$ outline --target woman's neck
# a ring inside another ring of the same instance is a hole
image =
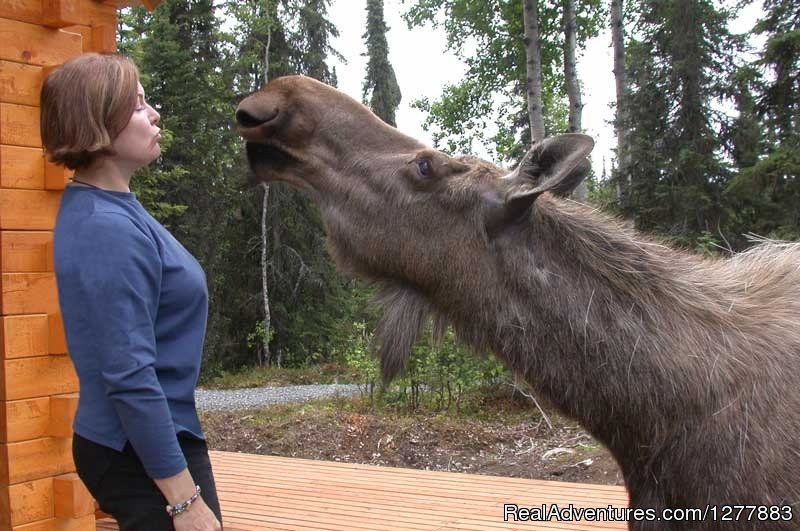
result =
[[[76,170],[73,181],[82,184],[109,191],[126,192],[130,192],[130,182],[133,171],[124,168],[112,159],[108,158],[103,158],[90,166]]]

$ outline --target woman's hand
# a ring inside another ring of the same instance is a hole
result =
[[[173,523],[176,531],[220,531],[222,528],[220,523],[214,514],[204,501],[201,496],[182,513],[177,515],[173,519]]]

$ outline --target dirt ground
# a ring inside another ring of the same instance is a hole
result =
[[[271,406],[256,410],[229,412],[204,412],[201,418],[211,449],[344,462],[538,479],[621,485],[622,479],[619,469],[607,450],[573,422],[551,414],[552,430],[532,405],[500,398],[484,405],[479,414],[447,413],[420,410],[409,412],[374,407],[365,397],[300,404]]]

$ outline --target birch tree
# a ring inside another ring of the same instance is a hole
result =
[[[444,29],[447,40],[447,48],[465,63],[467,69],[460,81],[444,87],[440,96],[434,99],[422,98],[411,103],[428,115],[423,126],[432,131],[433,146],[451,153],[474,153],[477,149],[486,150],[493,160],[513,164],[519,161],[533,141],[550,133],[566,130],[568,111],[563,75],[563,41],[561,2],[544,2],[512,0],[416,0],[404,16],[411,26]],[[604,21],[600,0],[587,0],[577,5],[577,49],[590,38],[596,35]],[[529,112],[531,105],[537,114],[534,125]],[[529,93],[538,93],[529,107]],[[538,55],[528,47],[538,48]],[[538,39],[532,35],[538,29]]]
[[[568,133],[580,133],[582,129],[582,111],[583,107],[580,86],[577,74],[576,61],[576,35],[577,27],[575,5],[574,0],[563,0],[563,7],[564,51],[564,71],[566,90],[569,102]]]
[[[268,248],[267,231],[267,216],[270,187],[266,182],[262,182],[263,197],[261,215],[261,266],[262,288],[262,301],[264,314],[262,336],[262,352],[258,360],[261,366],[268,366],[272,364],[269,342],[271,326],[271,318],[268,279],[268,265],[267,252]],[[264,49],[264,84],[269,83],[269,50],[272,35],[271,26],[267,19],[267,37]],[[269,18],[269,1],[265,0],[265,16]]]
[[[583,108],[580,85],[578,78],[576,64],[577,21],[574,0],[563,0],[563,12],[562,25],[564,33],[564,71],[565,85],[569,103],[568,126],[567,131],[571,133],[582,133],[582,112]],[[588,197],[588,188],[586,182],[582,181],[574,191],[571,196],[579,201],[586,201]]]
[[[541,50],[539,30],[538,0],[523,0],[524,41],[526,60],[526,92],[532,142],[536,142],[545,138],[545,130],[542,97],[542,73]]]
[[[629,183],[629,177],[622,172],[622,168],[628,168],[630,164],[624,163],[623,158],[627,156],[626,135],[625,100],[627,85],[625,62],[624,27],[623,18],[623,0],[611,0],[610,13],[610,19],[613,53],[613,73],[615,78],[616,98],[616,109],[614,125],[617,138],[617,169],[616,188],[618,200],[624,194]]]

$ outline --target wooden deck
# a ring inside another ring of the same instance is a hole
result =
[[[504,529],[535,530],[591,530],[628,529],[623,522],[503,522],[503,505],[508,502],[529,508],[551,503],[565,509],[570,503],[577,508],[626,507],[628,500],[625,488],[550,481],[540,481],[469,474],[426,471],[224,452],[210,452],[226,531],[251,531],[267,529],[294,530],[456,530],[491,531]],[[117,529],[113,521],[99,520],[98,529],[106,530]]]

